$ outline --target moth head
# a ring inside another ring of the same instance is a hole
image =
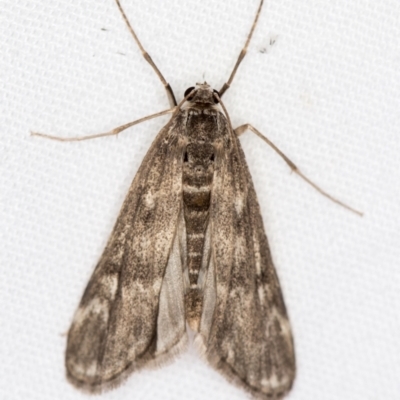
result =
[[[200,105],[214,105],[219,103],[219,94],[216,90],[211,88],[205,81],[203,84],[199,83],[196,84],[196,87],[190,87],[185,91],[184,96],[188,102],[193,103]]]

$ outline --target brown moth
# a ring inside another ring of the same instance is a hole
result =
[[[172,117],[153,142],[134,179],[106,247],[87,286],[68,333],[66,356],[67,377],[72,384],[87,391],[97,393],[117,385],[136,369],[158,365],[172,359],[184,350],[188,342],[186,323],[195,333],[195,343],[209,364],[258,399],[280,399],[291,389],[295,375],[295,356],[292,334],[277,275],[274,267],[253,184],[238,137],[247,129],[253,131],[277,151],[293,171],[333,201],[347,207],[324,192],[301,173],[295,165],[273,144],[248,123],[234,130],[221,98],[230,85],[246,52],[263,4],[261,0],[249,35],[228,81],[218,93],[205,83],[189,88],[178,106],[173,91],[137,38],[118,0],[119,9],[143,55],[153,68],[166,88],[171,105],[170,109],[121,126],[110,132],[91,136],[65,139],[37,133],[33,134],[59,140],[78,140],[115,134],[145,120],[172,112]]]

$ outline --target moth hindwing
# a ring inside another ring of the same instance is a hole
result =
[[[219,93],[205,83],[189,89],[177,107],[174,94],[160,72],[156,71],[166,88],[173,106],[171,119],[158,135],[144,159],[130,188],[112,233],[85,291],[68,333],[66,365],[68,379],[76,386],[91,392],[98,392],[117,385],[134,370],[162,364],[182,352],[188,343],[186,322],[195,333],[195,343],[208,362],[225,376],[259,399],[281,399],[291,388],[295,374],[295,359],[292,335],[277,275],[274,267],[253,184],[238,137],[244,127],[233,130],[221,97],[230,85],[242,56],[229,79]],[[261,1],[244,50],[249,42],[262,5]],[[137,43],[141,46],[117,0],[121,12]],[[151,57],[141,48],[146,59],[156,69]]]

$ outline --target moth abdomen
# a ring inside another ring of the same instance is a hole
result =
[[[186,319],[190,327],[194,331],[198,331],[203,307],[203,293],[200,289],[196,288],[190,288],[188,292],[185,295],[184,302],[185,300],[185,309]]]

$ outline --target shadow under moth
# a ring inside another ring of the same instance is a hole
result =
[[[221,98],[230,86],[238,68],[245,55],[263,4],[261,0],[248,37],[229,79],[218,93],[205,83],[189,88],[178,105],[173,91],[139,41],[118,0],[116,0],[119,10],[147,62],[151,65],[165,87],[171,104],[170,109],[124,125],[106,133],[83,137],[65,139],[38,133],[34,135],[60,140],[79,140],[116,134],[140,122],[170,113],[172,117],[155,139],[136,174],[106,247],[85,290],[68,333],[66,356],[67,378],[77,387],[95,394],[116,386],[132,372],[141,368],[160,365],[172,359],[184,350],[188,342],[187,325],[195,334],[195,344],[208,363],[229,379],[259,399],[280,399],[291,389],[295,375],[295,356],[292,334],[277,275],[274,267],[253,184],[238,137],[244,130],[251,130],[269,144],[297,174],[333,201],[348,207],[324,192],[300,172],[298,168],[269,140],[248,123],[234,130]]]

